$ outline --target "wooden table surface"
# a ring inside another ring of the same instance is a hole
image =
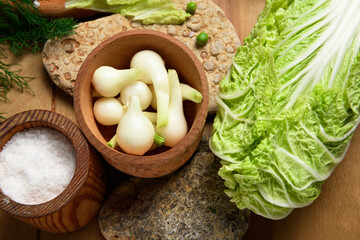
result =
[[[360,239],[360,147],[360,130],[358,129],[353,137],[352,144],[344,160],[337,168],[323,186],[321,195],[311,206],[295,210],[286,219],[275,221],[269,220],[252,214],[250,227],[244,239],[274,239],[278,240],[285,239],[289,240],[302,239],[312,240],[351,239]],[[0,103],[0,112],[5,112],[7,117],[21,111],[33,109],[47,109],[63,114],[76,122],[72,104],[72,98],[64,93],[53,84],[47,74],[42,64],[41,54],[28,53],[16,58],[11,55],[4,61],[10,63],[17,63],[21,65],[23,75],[36,77],[30,83],[35,95],[27,91],[21,94],[19,90],[13,89],[8,96],[11,101],[7,103]],[[5,240],[9,239],[14,240],[22,239],[33,240],[56,240],[60,239],[73,240],[100,240],[104,239],[99,229],[97,219],[87,226],[73,233],[59,235],[40,231],[21,222],[0,211],[0,239]],[[265,5],[265,0],[214,0],[225,12],[234,25],[241,40],[248,35],[252,27],[256,23],[258,15]]]

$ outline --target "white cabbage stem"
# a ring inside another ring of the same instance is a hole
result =
[[[119,123],[116,134],[116,139],[119,146],[123,151],[129,154],[138,155],[142,155],[148,151],[151,147],[154,141],[155,131],[153,125],[149,119],[144,116],[141,110],[140,101],[139,95],[132,95],[129,100],[129,106],[127,111]]]
[[[154,91],[156,96],[158,109],[157,122],[157,128],[164,126],[168,123],[169,99],[169,82],[166,68],[163,60],[160,55],[153,51],[149,50],[144,50],[135,54],[132,59],[130,65],[131,68],[139,68],[140,70],[141,79],[144,83],[148,84],[152,83],[154,87]]]
[[[128,100],[132,95],[137,94],[140,96],[140,101],[141,109],[143,110],[147,109],[150,105],[152,98],[152,94],[149,88],[144,82],[140,81],[135,81],[128,84],[121,89],[120,95],[119,99],[123,105],[128,105]]]
[[[93,73],[92,83],[96,92],[102,96],[107,97],[113,97],[119,94],[119,93],[124,86],[132,82],[140,79],[140,72],[138,68],[126,69],[121,69],[119,70],[109,66],[101,66],[95,70],[94,75]]]
[[[118,100],[114,98],[107,97],[103,97],[95,101],[93,108],[94,118],[95,116],[96,121],[105,126],[115,125],[119,123],[121,118],[124,116],[125,112],[124,108]]]
[[[183,104],[179,79],[177,74],[175,70],[169,68],[168,75],[169,73],[170,95],[170,102],[168,119],[168,123],[165,127],[157,128],[157,133],[161,136],[165,138],[165,145],[169,147],[173,147],[185,137],[187,133],[188,128],[186,120],[183,109]]]

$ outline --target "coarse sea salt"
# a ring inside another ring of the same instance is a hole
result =
[[[40,204],[48,201],[59,195],[69,184],[75,172],[76,158],[76,153],[74,148],[69,139],[61,133],[53,129],[42,127],[26,129],[17,133],[4,145],[0,155],[0,188],[4,194],[14,201],[22,204],[31,205]]]

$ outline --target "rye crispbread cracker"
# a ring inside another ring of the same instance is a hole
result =
[[[81,65],[89,53],[101,42],[114,35],[125,31],[137,29],[143,29],[154,30],[166,33],[175,37],[187,45],[198,57],[205,70],[208,79],[210,100],[209,105],[209,113],[212,114],[216,112],[216,108],[215,95],[218,90],[218,85],[220,81],[225,75],[232,63],[232,60],[240,41],[232,23],[226,17],[222,9],[209,0],[198,0],[196,13],[187,21],[181,25],[143,25],[138,22],[133,22],[124,17],[119,14],[112,15],[87,22],[80,23],[74,35],[69,35],[61,38],[48,40],[45,45],[43,51],[43,63],[52,80],[56,85],[72,96],[75,83],[76,77]],[[206,32],[209,37],[209,42],[203,47],[197,47],[195,43],[196,36],[201,32]],[[184,8],[190,0],[175,0],[176,8]]]
[[[164,177],[148,179],[131,177],[121,182],[108,196],[101,208],[99,215],[99,227],[105,239],[109,240],[140,239],[156,239],[177,240],[181,239],[192,240],[215,240],[219,239],[226,240],[242,239],[248,228],[250,221],[250,211],[247,209],[239,210],[223,191],[223,181],[217,173],[221,165],[219,160],[210,150],[208,144],[211,132],[211,125],[209,122],[205,127],[203,136],[198,148],[189,161],[177,171]]]

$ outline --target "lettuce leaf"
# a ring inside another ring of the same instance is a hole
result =
[[[143,24],[155,24],[153,23],[162,24],[181,24],[187,20],[191,15],[180,9],[178,10],[171,1],[167,0],[154,0],[150,1],[143,1],[136,4],[123,9],[121,12],[121,14],[132,18],[132,20],[141,20]]]
[[[220,83],[220,88],[216,97],[218,111],[214,120],[212,136],[210,140],[211,149],[221,160],[222,166],[218,173],[225,181],[226,193],[240,209],[247,208],[258,214],[271,219],[283,219],[294,209],[309,205],[319,196],[322,184],[342,160],[349,146],[351,138],[359,122],[360,84],[360,1],[352,0],[267,0],[266,5],[251,33],[244,41],[244,45],[238,48],[233,64],[227,75]]]
[[[146,14],[146,13],[155,9],[168,8],[174,7],[174,5],[172,1],[170,0],[149,0],[147,1],[141,1],[137,4],[136,4],[129,6],[121,11],[121,14],[131,16],[141,15]]]
[[[125,16],[135,21],[139,21],[143,24],[181,24],[185,22],[191,15],[187,13],[182,9],[177,9],[172,1],[173,0],[66,0],[65,4],[65,8],[69,9],[72,8],[76,8],[89,9],[104,12],[116,13],[120,13]]]
[[[129,5],[134,4],[141,1],[142,0],[106,0],[106,2],[110,5]]]

